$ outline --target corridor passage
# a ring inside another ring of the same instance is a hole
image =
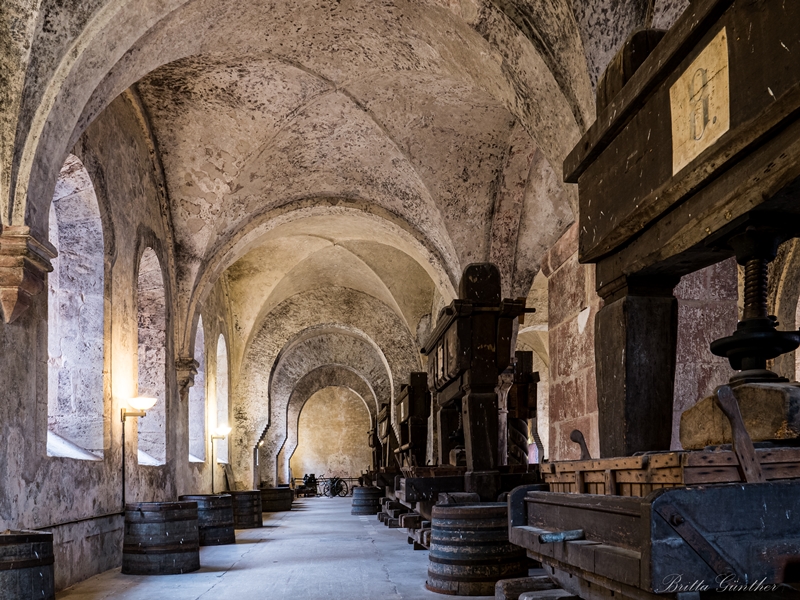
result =
[[[237,545],[201,548],[201,569],[195,573],[172,576],[125,576],[115,569],[91,578],[58,594],[58,600],[279,600],[293,598],[308,600],[411,600],[434,599],[444,600],[447,596],[431,593],[424,588],[428,559],[428,551],[414,551],[407,543],[404,529],[388,530],[374,517],[350,516],[351,498],[314,498],[296,501],[291,512],[265,513],[263,529],[237,530]]]

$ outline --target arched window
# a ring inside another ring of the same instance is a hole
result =
[[[194,384],[189,390],[189,462],[204,462],[206,454],[206,400],[205,377],[205,353],[204,332],[202,318],[199,316],[195,340],[194,358],[199,364],[194,380]]]
[[[139,463],[145,465],[160,465],[166,463],[166,300],[162,272],[157,255],[152,248],[146,248],[141,258],[137,286],[138,340],[138,395],[157,398],[155,406],[147,412],[147,416],[139,420],[138,434],[139,438]]]
[[[104,445],[104,383],[103,379],[104,347],[104,249],[102,225],[95,191],[85,167],[75,155],[69,155],[60,173],[50,210],[49,238],[60,254],[53,261],[53,271],[48,277],[48,455],[90,460],[101,459]]]
[[[229,404],[228,400],[229,392],[228,361],[228,354],[227,347],[224,336],[220,334],[217,344],[216,389],[217,417],[217,426],[222,427],[229,426]],[[217,440],[216,453],[217,461],[221,463],[227,463],[229,459],[229,435],[223,440]]]

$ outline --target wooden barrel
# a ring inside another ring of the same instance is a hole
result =
[[[196,502],[154,502],[126,504],[122,566],[122,574],[147,575],[178,574],[195,571],[200,568],[199,549],[198,506]]]
[[[233,506],[234,525],[236,529],[240,529],[257,528],[263,525],[262,515],[261,498],[259,490],[248,490],[246,491],[232,491],[227,493],[232,496]]]
[[[262,508],[262,512],[274,512],[287,511],[291,510],[294,493],[289,487],[279,487],[277,488],[264,488],[260,489]]]
[[[232,544],[236,542],[235,535],[232,497],[226,494],[216,495],[183,495],[178,498],[182,501],[195,501],[198,506],[198,517],[199,539],[200,546],[208,546]]]
[[[54,581],[54,558],[52,533],[29,531],[12,531],[0,534],[0,600],[31,600],[36,599],[55,600]]]
[[[374,515],[380,512],[381,508],[379,501],[383,495],[383,490],[375,487],[355,487],[353,490],[353,497],[351,515]]]
[[[497,580],[527,576],[526,552],[523,548],[511,544],[508,540],[508,526],[507,505],[503,503],[480,503],[482,504],[434,506],[432,510],[432,526],[430,544],[428,576],[425,588],[438,593],[471,596],[492,596]]]

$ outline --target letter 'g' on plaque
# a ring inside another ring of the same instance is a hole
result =
[[[701,52],[670,88],[670,104],[672,127],[673,175],[677,173],[706,149],[712,146],[730,127],[730,105],[727,32],[724,27]]]

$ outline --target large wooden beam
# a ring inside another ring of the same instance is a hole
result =
[[[667,286],[661,289],[650,287],[643,289],[627,287],[614,297],[610,298],[596,316],[596,356],[599,416],[598,420],[601,457],[624,456],[641,451],[669,450],[672,428],[673,392],[676,358],[678,306],[672,292],[671,280],[666,280]]]

